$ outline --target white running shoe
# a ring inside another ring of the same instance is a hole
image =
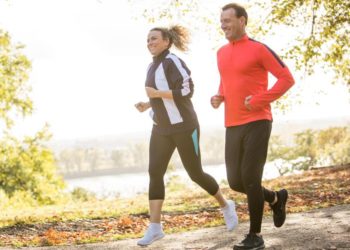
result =
[[[228,199],[227,204],[224,208],[221,208],[221,210],[223,214],[226,225],[228,231],[231,231],[235,229],[235,228],[238,224],[238,217],[235,208],[235,202],[231,200],[229,200]]]
[[[142,246],[146,246],[151,244],[155,241],[163,238],[165,235],[161,227],[159,225],[158,228],[152,227],[152,223],[148,228],[146,232],[145,233],[144,237],[140,239],[137,243],[138,245]]]

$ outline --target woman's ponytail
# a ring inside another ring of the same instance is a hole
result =
[[[169,41],[169,48],[173,45],[179,50],[184,52],[188,51],[189,39],[189,32],[185,27],[178,25],[174,25],[169,28],[165,28],[157,27],[150,30],[153,31],[160,31],[162,35],[163,39],[168,39]]]

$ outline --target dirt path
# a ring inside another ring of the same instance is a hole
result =
[[[321,209],[305,213],[292,214],[288,216],[285,224],[282,228],[278,229],[274,227],[271,218],[265,219],[262,226],[262,230],[265,242],[266,249],[316,249],[350,249],[350,205],[342,205],[329,208]],[[153,244],[152,246],[143,248],[136,246],[136,239],[94,244],[76,246],[28,248],[23,249],[42,250],[68,250],[79,249],[95,250],[116,249],[120,250],[129,249],[166,250],[170,249],[201,250],[232,249],[233,244],[241,240],[242,236],[247,232],[249,226],[248,223],[243,223],[233,232],[227,232],[223,226],[219,227],[205,229],[184,233],[172,234]]]

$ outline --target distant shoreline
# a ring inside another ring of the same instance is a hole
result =
[[[106,176],[111,175],[125,174],[129,174],[146,172],[148,171],[144,167],[140,168],[118,168],[104,169],[100,169],[93,171],[85,171],[70,173],[61,173],[66,180],[71,179],[76,179],[90,177]]]

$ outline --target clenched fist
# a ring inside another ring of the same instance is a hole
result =
[[[213,108],[217,109],[223,101],[224,99],[224,97],[220,95],[217,94],[217,95],[212,96],[210,100],[211,104]]]

